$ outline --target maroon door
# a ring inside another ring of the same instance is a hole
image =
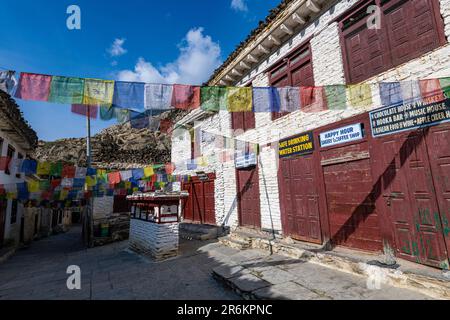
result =
[[[440,217],[427,148],[424,131],[418,130],[374,139],[374,153],[376,157],[374,164],[376,175],[380,180],[380,196],[377,202],[377,208],[384,211],[383,216],[390,220],[397,256],[412,261],[436,267],[448,266],[448,257],[444,239],[440,226]],[[445,155],[450,155],[448,147],[448,140],[442,140],[447,133],[441,134],[438,129],[434,129],[428,140],[433,145],[438,149],[431,147],[429,150],[433,160],[436,175],[444,179],[449,176],[440,175],[439,171],[446,167]],[[445,186],[441,184],[441,197],[445,197]],[[433,143],[433,137],[439,140]]]
[[[238,202],[238,208],[239,222],[240,226],[253,228],[257,229],[261,229],[260,202],[258,167],[254,167],[248,169],[236,170],[237,184],[237,188],[238,192],[237,196]]]
[[[450,124],[444,124],[439,126],[430,128],[426,135],[426,139],[433,177],[438,205],[440,210],[440,226],[438,225],[438,230],[441,229],[446,243],[447,254],[450,259],[450,207],[450,128]],[[436,223],[439,224],[438,217],[435,218]]]
[[[364,140],[358,143],[349,144],[332,148],[321,152],[326,196],[332,244],[370,251],[382,251],[382,243],[378,214],[375,207],[373,182],[368,142]]]
[[[3,244],[4,238],[5,224],[6,214],[7,202],[2,200],[0,200],[0,248]]]
[[[215,175],[209,175],[210,180],[205,181],[201,181],[194,177],[195,181],[183,184],[183,189],[189,193],[189,196],[185,202],[184,209],[184,220],[195,223],[216,225],[215,214],[215,193],[214,189],[215,181],[214,183]]]
[[[314,169],[314,164],[313,155],[309,155],[290,159],[280,159],[280,171],[278,175],[281,213],[283,232],[284,235],[303,241],[322,244],[322,237],[319,213],[319,198],[316,175]]]

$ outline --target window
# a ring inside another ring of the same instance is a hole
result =
[[[310,44],[308,43],[299,48],[291,55],[284,59],[282,63],[276,66],[269,72],[270,76],[270,85],[274,87],[282,87],[291,86],[295,87],[306,86],[314,86],[314,81],[311,51]],[[272,120],[275,120],[287,114],[285,113],[273,112],[272,115]]]
[[[341,43],[344,60],[347,83],[357,83],[418,57],[446,43],[444,31],[444,24],[439,12],[439,0],[362,0],[351,13],[343,16],[340,22],[341,36]],[[368,30],[367,25],[368,16],[367,9],[368,5],[378,5],[381,9],[381,28]]]
[[[14,158],[15,149],[10,145],[9,144],[7,151],[7,157],[9,160],[9,162]],[[9,164],[8,162],[8,164],[5,169],[5,174],[10,175]]]
[[[21,174],[19,168],[18,170],[19,172],[16,173],[16,178],[20,178],[19,179],[21,178]],[[18,159],[22,159],[25,157],[20,153],[18,153]]]
[[[15,224],[17,222],[17,218],[18,204],[17,200],[13,200],[12,203],[11,211],[11,215],[10,224]]]
[[[244,131],[244,132],[255,128],[255,113],[253,112],[233,112],[231,113],[232,117],[232,129],[235,130],[240,130]]]

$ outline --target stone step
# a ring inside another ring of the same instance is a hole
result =
[[[192,240],[194,239],[204,241],[216,239],[221,236],[225,235],[227,232],[227,230],[221,227],[217,226],[197,224],[185,223],[180,223],[180,235],[183,239]]]
[[[232,236],[225,236],[227,237],[223,237],[219,238],[219,242],[226,246],[230,247],[231,248],[243,250],[248,249],[252,247],[251,241],[246,241],[241,239],[230,237]]]

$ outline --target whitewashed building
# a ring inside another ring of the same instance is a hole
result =
[[[379,137],[373,136],[368,112],[382,107],[379,91],[373,90],[372,103],[364,107],[306,113],[299,110],[286,115],[270,113],[230,113],[222,110],[213,114],[198,110],[193,111],[180,121],[173,135],[172,162],[181,163],[195,155],[191,138],[192,130],[205,131],[259,144],[260,148],[257,166],[238,171],[233,161],[225,163],[208,161],[207,166],[191,170],[181,167],[174,173],[195,175],[209,173],[209,179],[199,179],[186,187],[195,197],[188,205],[188,220],[196,222],[256,229],[303,241],[330,246],[343,246],[360,250],[392,252],[399,257],[437,267],[447,268],[450,249],[449,226],[450,210],[448,177],[450,126],[446,124]],[[328,1],[324,0],[291,0],[282,2],[212,76],[207,85],[214,86],[292,87],[405,81],[450,77],[450,0],[373,1],[359,0]],[[314,142],[314,150],[308,154],[280,159],[278,149],[280,140],[310,135]],[[344,128],[357,128],[361,139],[325,146],[320,136]],[[205,137],[196,151],[206,157],[214,151],[215,142]],[[380,29],[368,29],[375,21]]]
[[[23,118],[18,106],[9,95],[0,90],[0,157],[7,157],[11,159],[25,159],[34,149],[37,145],[38,139],[36,133]],[[29,210],[26,215],[32,215],[27,221],[33,221],[33,225],[25,227],[24,223],[25,219],[25,210],[23,204],[16,200],[0,200],[0,246],[6,239],[13,241],[17,244],[21,241],[27,240],[29,233],[35,234],[34,230],[40,228],[39,223],[39,216],[37,210]],[[0,185],[10,185],[24,182],[28,178],[15,167],[11,170],[0,170]]]

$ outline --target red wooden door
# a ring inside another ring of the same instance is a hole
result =
[[[204,190],[202,182],[197,182],[193,184],[194,197],[193,214],[193,221],[196,222],[203,223],[205,214],[205,213]]]
[[[450,124],[444,124],[439,126],[430,128],[426,135],[426,139],[435,188],[437,200],[440,211],[440,227],[438,224],[438,229],[442,230],[446,246],[448,259],[450,256],[450,203]],[[438,217],[435,217],[435,222],[439,224]]]
[[[380,177],[380,196],[377,202],[377,208],[384,211],[384,216],[390,218],[397,256],[412,261],[436,267],[441,267],[448,264],[448,257],[444,240],[440,226],[440,217],[427,150],[427,146],[423,130],[417,130],[375,139],[373,141],[376,158],[374,162],[374,167],[376,171],[376,177]],[[443,162],[434,156],[436,171]],[[430,150],[430,154],[439,151],[446,153],[445,149],[438,145],[439,150]],[[439,133],[433,136],[439,139]]]
[[[189,193],[189,197],[186,199],[184,207],[184,220],[190,221],[194,221],[193,210],[194,197],[193,192],[193,184],[191,183],[186,183],[183,185],[183,189],[187,191]]]
[[[314,169],[314,161],[311,155],[288,159],[281,159],[278,177],[279,185],[281,214],[283,231],[284,235],[303,241],[322,244],[322,237],[319,213],[319,198],[316,175]]]
[[[207,181],[205,182],[204,183],[204,193],[205,207],[204,205],[205,210],[204,212],[205,214],[203,223],[207,224],[214,225],[216,224],[215,213],[215,182],[213,181]]]
[[[237,196],[238,202],[238,208],[239,222],[240,226],[261,229],[260,203],[259,182],[258,167],[240,170],[236,170],[237,184],[237,188],[238,192]]]
[[[379,223],[378,213],[375,207],[373,182],[368,141],[363,141],[358,143],[335,147],[322,152],[323,175],[324,179],[332,244],[370,251],[382,251],[381,233]]]
[[[209,224],[216,225],[215,212],[215,192],[214,183],[215,175],[209,175],[210,180],[204,181],[196,180],[192,182],[183,184],[183,189],[189,193],[189,196],[185,202],[184,213],[184,220],[191,222],[203,224]]]
[[[0,248],[3,244],[4,238],[5,225],[6,215],[7,202],[3,200],[0,200]]]

